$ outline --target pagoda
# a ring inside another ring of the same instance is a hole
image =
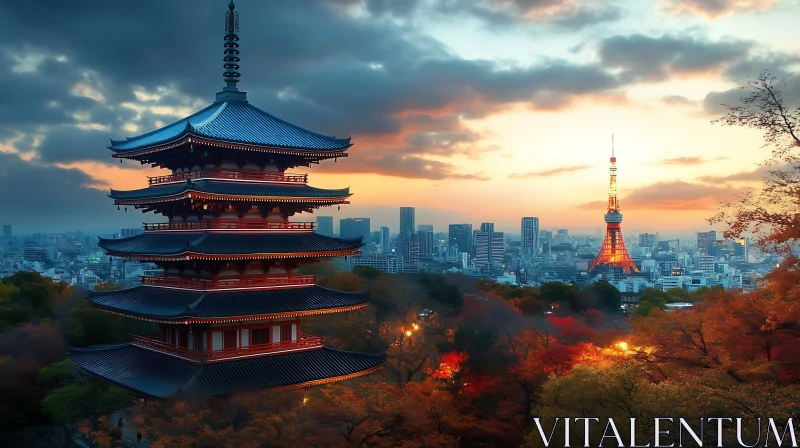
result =
[[[158,334],[135,336],[131,343],[70,350],[70,358],[85,372],[148,397],[163,398],[180,394],[212,397],[253,390],[303,387],[365,375],[380,367],[385,355],[342,351],[324,345],[322,338],[303,333],[301,318],[305,316],[351,311],[366,306],[367,294],[336,291],[318,286],[314,276],[297,274],[298,267],[324,258],[357,255],[362,239],[340,239],[316,234],[313,222],[289,221],[296,214],[348,203],[349,189],[320,189],[309,186],[307,174],[288,174],[288,169],[346,156],[351,139],[326,136],[295,126],[251,105],[237,86],[239,79],[238,13],[232,0],[225,19],[224,68],[225,86],[211,106],[172,124],[139,136],[111,142],[112,156],[168,169],[172,174],[149,178],[148,188],[128,191],[110,190],[115,204],[167,216],[168,222],[145,224],[143,234],[121,239],[100,239],[99,244],[110,256],[153,262],[163,269],[163,275],[143,277],[141,286],[113,291],[90,291],[89,299],[101,310],[158,324]]]
[[[629,255],[625,246],[621,230],[622,215],[620,211],[619,202],[617,197],[616,160],[614,152],[614,140],[612,134],[612,154],[610,160],[610,180],[607,212],[604,217],[607,227],[604,241],[599,253],[589,269],[591,271],[601,264],[623,269],[626,274],[639,271]]]

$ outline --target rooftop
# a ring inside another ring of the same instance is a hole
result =
[[[271,289],[252,291],[228,291],[218,292],[186,291],[142,286],[127,289],[110,291],[90,291],[89,298],[94,304],[102,308],[130,315],[166,319],[182,319],[193,322],[200,322],[212,319],[234,318],[238,316],[283,317],[288,315],[315,314],[326,312],[345,311],[365,304],[368,298],[368,294],[338,291],[318,286],[284,289]]]
[[[185,394],[196,396],[220,396],[263,389],[310,386],[364,375],[372,372],[382,364],[385,358],[384,354],[368,354],[338,350],[328,347],[305,351],[208,364],[197,364],[168,355],[130,344],[70,349],[70,356],[77,366],[92,375],[151,397],[162,398]]]
[[[188,136],[204,137],[212,140],[271,148],[322,151],[343,151],[351,146],[350,138],[337,138],[316,133],[286,122],[252,105],[246,101],[227,99],[223,99],[188,117],[149,133],[116,141],[112,140],[109,148],[118,153],[130,152],[168,144],[179,141]]]
[[[147,199],[179,199],[193,192],[206,194],[211,197],[226,198],[230,197],[245,198],[256,198],[260,200],[273,200],[278,201],[292,199],[300,199],[309,201],[338,199],[343,200],[350,196],[349,188],[339,189],[322,189],[311,187],[307,185],[286,185],[263,183],[252,183],[217,180],[198,180],[194,181],[190,179],[184,182],[133,190],[112,190],[109,196],[119,203]]]
[[[341,239],[322,235],[315,233],[279,234],[271,233],[245,234],[239,233],[214,233],[198,232],[164,233],[147,233],[119,239],[108,239],[100,238],[98,245],[110,254],[121,256],[130,255],[139,258],[169,259],[178,257],[182,259],[201,258],[205,255],[217,259],[259,259],[297,257],[343,256],[354,253],[362,245],[362,238],[350,239]]]

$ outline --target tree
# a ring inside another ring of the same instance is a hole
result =
[[[639,303],[634,310],[635,313],[641,316],[647,316],[654,309],[665,309],[671,297],[666,292],[653,288],[646,288],[640,296]]]
[[[740,195],[736,203],[724,202],[719,213],[709,219],[710,224],[722,223],[727,227],[722,236],[726,238],[740,237],[747,230],[752,230],[756,236],[756,243],[765,250],[774,251],[787,255],[791,254],[800,233],[800,204],[797,200],[800,195],[800,108],[793,109],[783,95],[785,87],[784,80],[779,80],[767,70],[756,78],[739,84],[744,95],[738,105],[724,105],[729,109],[726,115],[713,121],[725,125],[757,129],[763,132],[766,147],[771,147],[772,155],[766,165],[772,167],[765,179],[764,189],[757,192],[751,189]]]
[[[614,312],[618,312],[621,304],[621,295],[618,289],[613,284],[603,281],[593,283],[589,290],[596,299],[596,307],[602,310]]]

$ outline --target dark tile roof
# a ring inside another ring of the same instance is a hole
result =
[[[155,398],[165,398],[181,393],[199,396],[222,396],[234,393],[288,386],[356,374],[368,371],[381,365],[386,357],[382,354],[372,354],[342,351],[327,347],[306,351],[239,360],[199,365],[160,353],[128,344],[80,349],[72,348],[69,355],[76,365],[93,376],[99,377],[118,385]]]
[[[328,198],[341,198],[350,196],[349,188],[341,189],[321,189],[308,186],[292,186],[258,183],[229,182],[205,180],[160,186],[152,186],[148,188],[124,191],[112,189],[109,196],[114,199],[126,200],[174,196],[189,192],[202,192],[212,194],[239,196],[279,197],[288,197],[321,199]]]
[[[308,311],[355,306],[365,303],[368,298],[368,294],[346,292],[329,289],[318,286],[299,288],[228,292],[195,292],[141,286],[127,289],[110,291],[89,291],[89,298],[94,304],[108,309],[135,315],[159,318],[180,318],[191,317],[206,318],[274,314],[298,311]]]
[[[143,234],[121,239],[99,239],[99,246],[107,251],[119,254],[137,254],[173,256],[188,252],[213,255],[256,254],[268,253],[272,254],[306,252],[325,252],[357,249],[362,246],[362,238],[350,239],[341,239],[313,233],[292,234],[272,233],[247,234],[235,233],[181,232],[179,233],[165,233]]]
[[[233,142],[268,147],[307,150],[328,151],[343,150],[351,146],[350,139],[325,136],[299,127],[282,120],[244,101],[219,101],[188,117],[154,131],[124,140],[111,142],[110,149],[119,152],[133,151],[168,143],[178,140],[186,135],[193,135],[221,141]]]

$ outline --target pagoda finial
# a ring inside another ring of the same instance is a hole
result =
[[[226,12],[225,21],[224,67],[225,71],[223,74],[226,85],[223,91],[238,91],[237,85],[240,76],[239,69],[239,52],[238,48],[239,14],[235,9],[235,5],[233,0],[231,0],[228,6],[229,11]]]

